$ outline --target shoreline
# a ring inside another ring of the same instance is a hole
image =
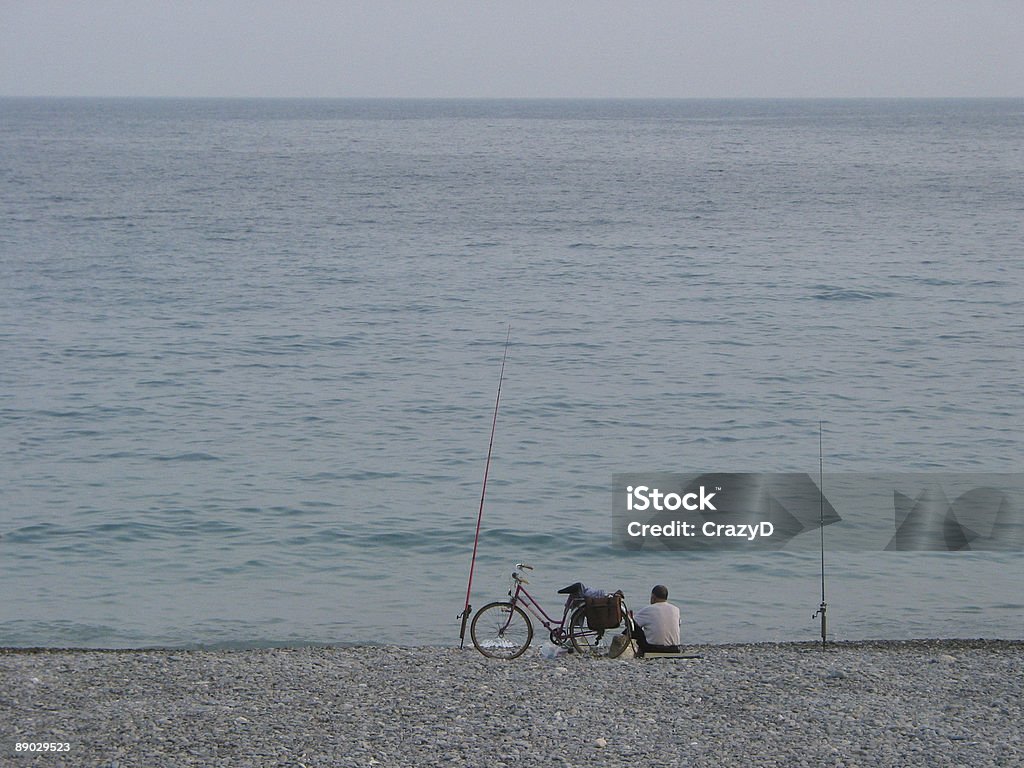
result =
[[[341,651],[358,649],[448,651],[453,650],[476,651],[469,640],[462,650],[453,645],[410,645],[355,643],[327,644],[323,643],[222,646],[218,645],[176,646],[106,647],[48,646],[0,646],[0,655],[64,653],[79,654],[110,654],[189,653],[194,652],[217,653],[239,653],[281,650],[300,650],[313,649]],[[980,649],[1016,648],[1024,651],[1024,639],[990,638],[909,638],[905,639],[873,639],[828,641],[823,649],[821,641],[774,641],[727,643],[703,643],[683,644],[684,650],[714,649],[781,649],[814,650],[885,648],[927,649],[931,648]],[[531,656],[542,644],[535,639],[525,655]]]
[[[822,650],[819,642],[684,646],[696,659],[608,660],[571,655],[547,660],[534,650],[512,661],[487,659],[472,648],[370,646],[195,650],[0,649],[0,763],[31,766],[296,766],[620,766],[1003,766],[1024,764],[1024,640],[923,640],[837,642]],[[67,743],[65,755],[15,753],[16,743]]]

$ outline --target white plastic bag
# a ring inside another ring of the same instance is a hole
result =
[[[566,655],[567,652],[565,648],[548,642],[540,647],[539,653],[542,658],[549,659],[556,659]]]

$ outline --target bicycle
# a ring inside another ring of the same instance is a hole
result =
[[[588,626],[585,599],[581,593],[562,590],[568,594],[560,622],[549,615],[526,588],[528,581],[522,571],[534,569],[525,563],[517,563],[511,577],[513,585],[509,590],[509,600],[492,602],[482,607],[472,618],[471,636],[474,646],[487,657],[511,660],[522,655],[530,645],[535,634],[531,614],[548,631],[551,642],[584,655],[616,657],[625,649],[631,637],[631,626],[624,600],[621,607],[626,639],[613,653],[611,641],[606,641],[607,629],[593,629]]]

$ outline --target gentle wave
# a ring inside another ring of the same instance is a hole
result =
[[[1015,168],[1024,137],[1020,101],[871,102],[327,102],[5,101],[0,154],[4,279],[0,285],[0,596],[0,644],[128,646],[329,642],[453,643],[466,587],[505,336],[511,327],[472,595],[474,606],[505,595],[514,561],[537,565],[531,584],[542,603],[558,609],[557,588],[577,580],[622,589],[639,604],[655,582],[669,583],[694,641],[814,639],[821,563],[810,550],[745,559],[733,555],[623,552],[612,546],[610,480],[622,471],[817,471],[820,421],[826,471],[1020,471],[1024,362],[1019,343],[1022,224]],[[830,619],[836,637],[1021,636],[1015,586],[1024,580],[1024,559],[1013,553],[869,558],[826,552]]]

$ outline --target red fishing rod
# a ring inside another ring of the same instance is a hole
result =
[[[510,327],[509,325],[502,359],[489,443],[486,461],[480,502],[471,562],[463,612],[456,618],[461,618],[460,639],[460,649],[464,647],[464,641],[466,626],[471,610],[470,599],[473,576],[480,532],[490,464],[494,439],[503,375],[510,337]]]

